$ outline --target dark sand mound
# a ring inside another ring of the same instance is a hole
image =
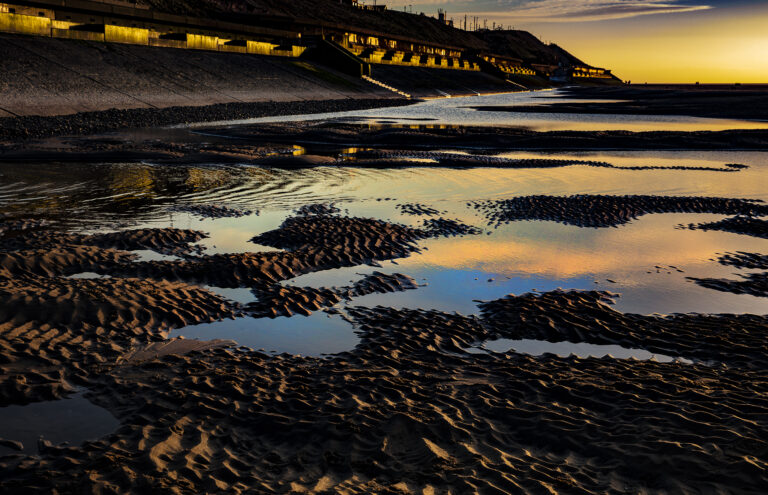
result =
[[[189,283],[202,284],[228,288],[262,286],[288,279],[313,270],[314,266],[309,261],[291,253],[262,253],[215,254],[192,260],[178,261],[159,261],[137,262],[115,268],[108,273],[114,276],[149,278],[157,280],[184,281]]]
[[[415,243],[426,236],[424,232],[404,226],[375,219],[336,217],[324,215],[311,216],[300,216],[288,218],[279,229],[263,233],[253,238],[252,241],[258,244],[290,250],[295,250],[309,246],[330,249],[361,259],[360,265],[363,259],[382,259],[406,256],[417,249]]]
[[[768,297],[768,272],[744,274],[739,275],[740,279],[733,280],[729,279],[703,278],[688,277],[688,279],[696,283],[700,286],[724,292],[728,292],[736,294],[747,294],[759,297]]]
[[[320,270],[370,264],[385,260],[406,257],[419,250],[416,242],[433,236],[476,234],[480,230],[446,219],[430,219],[426,229],[418,229],[374,219],[336,216],[322,213],[332,206],[316,207],[318,214],[303,213],[298,216],[288,218],[278,229],[263,233],[251,239],[257,244],[282,248],[286,252],[274,252],[219,254],[178,261],[154,261],[123,264],[110,269],[106,272],[114,276],[151,278],[157,280],[168,280],[225,287],[250,287],[268,291],[271,284],[304,274]]]
[[[84,280],[27,277],[0,280],[0,405],[14,404],[58,398],[71,389],[70,383],[81,383],[101,366],[115,359],[125,351],[125,346],[164,338],[164,331],[183,326],[238,315],[238,310],[222,298],[198,287],[175,283],[120,279]]]
[[[91,235],[71,234],[50,231],[40,232],[33,235],[25,235],[0,238],[0,250],[16,250],[28,248],[49,249],[64,246],[94,246],[106,249],[133,250],[152,250],[162,254],[175,255],[181,255],[198,252],[199,248],[189,245],[207,237],[204,233],[197,231],[177,229],[168,227],[160,229],[141,229]]]
[[[490,224],[499,224],[521,220],[545,220],[583,227],[613,227],[627,223],[640,216],[655,213],[702,213],[764,215],[768,214],[768,206],[756,200],[750,200],[710,197],[683,197],[631,195],[623,196],[588,195],[560,196],[535,195],[502,200],[476,202],[472,205],[484,214]]]
[[[756,253],[738,252],[734,253],[726,253],[720,256],[717,261],[722,264],[741,268],[760,269],[768,270],[768,255]]]
[[[728,232],[752,236],[761,238],[768,239],[768,220],[762,220],[757,218],[741,216],[734,217],[715,222],[696,224],[690,224],[688,228],[699,230],[712,230]]]
[[[430,218],[423,221],[424,230],[435,237],[440,236],[453,236],[476,235],[482,234],[483,230],[473,226],[464,224],[459,221],[445,218]]]
[[[277,284],[257,292],[260,301],[246,305],[246,311],[253,316],[259,318],[264,317],[275,318],[281,316],[292,316],[296,314],[307,316],[320,309],[333,306],[341,301],[341,297],[335,290],[326,288],[296,287],[284,287]]]
[[[47,226],[49,223],[45,220],[24,218],[18,219],[13,219],[7,218],[2,214],[0,214],[0,235],[4,235],[9,232],[35,229]]]
[[[299,216],[322,215],[333,216],[341,213],[341,209],[337,207],[333,204],[310,204],[308,205],[304,205],[296,210],[296,215]]]
[[[280,316],[290,316],[297,314],[308,316],[314,311],[334,306],[343,300],[351,300],[352,298],[374,293],[396,292],[418,288],[415,280],[409,276],[397,273],[391,275],[375,272],[364,277],[351,286],[324,288],[283,286],[276,284],[264,289],[253,289],[259,301],[247,305],[245,309],[251,316],[274,318]]]
[[[765,317],[752,315],[704,315],[692,314],[665,316],[646,316],[620,313],[606,305],[611,301],[609,293],[592,291],[586,292],[565,292],[556,291],[538,295],[508,296],[501,299],[480,304],[484,321],[498,337],[517,339],[533,339],[553,341],[585,342],[595,344],[614,344],[630,348],[640,348],[656,353],[708,362],[724,363],[745,368],[765,369],[768,364],[768,329]]]
[[[124,252],[90,246],[63,246],[59,248],[14,251],[6,252],[0,252],[0,278],[22,277],[30,275],[48,277],[70,275],[83,272],[102,272],[122,263],[128,263],[134,259],[135,255]]]
[[[419,203],[407,203],[403,204],[397,204],[396,208],[401,211],[401,213],[409,215],[422,216],[434,216],[439,215],[445,212],[433,208]]]
[[[255,243],[294,251],[312,246],[318,249],[329,249],[344,251],[346,255],[361,260],[358,264],[365,264],[369,261],[402,257],[418,250],[415,242],[429,237],[478,234],[483,231],[475,227],[466,225],[454,220],[441,218],[424,220],[424,229],[417,229],[373,219],[318,215],[316,216],[298,216],[287,219],[279,229],[261,234],[251,240]]]
[[[25,279],[0,280],[1,322],[10,322],[18,326],[31,322],[55,327],[70,328],[87,325],[121,332],[128,340],[133,336],[142,336],[149,332],[157,333],[192,324],[212,321],[212,315],[219,317],[233,316],[237,312],[224,299],[198,287],[170,282],[132,279],[41,279],[23,278]]]
[[[686,490],[758,493],[765,479],[766,376],[759,370],[623,360],[465,354],[450,351],[488,335],[481,320],[425,310],[360,309],[353,311],[364,340],[356,350],[326,360],[216,349],[164,357],[132,366],[119,366],[92,379],[97,401],[116,413],[123,425],[117,432],[83,448],[52,447],[35,464],[12,458],[4,463],[1,485],[6,490],[22,487],[90,490],[109,485],[124,491],[171,489],[193,492],[297,492],[395,493],[399,491],[543,493],[547,491],[593,493],[656,492]],[[573,300],[573,312],[583,309]]]

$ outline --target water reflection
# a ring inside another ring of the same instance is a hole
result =
[[[189,326],[171,332],[170,338],[181,336],[203,340],[222,339],[232,339],[240,345],[267,352],[286,353],[317,357],[327,354],[334,354],[354,349],[360,339],[355,333],[352,325],[338,315],[332,315],[322,312],[316,312],[307,317],[298,315],[290,317],[266,318],[242,318]]]
[[[622,166],[651,165],[721,166],[725,163],[743,163],[751,167],[736,173],[670,170],[635,171],[577,166],[552,169],[449,169],[441,168],[375,169],[328,167],[300,170],[280,170],[257,167],[156,167],[144,165],[65,165],[37,164],[5,165],[4,178],[15,187],[0,189],[0,214],[20,215],[37,214],[59,221],[58,227],[92,231],[167,226],[204,231],[210,235],[199,243],[207,254],[275,250],[249,242],[254,235],[276,228],[299,207],[311,203],[336,203],[345,214],[385,219],[419,228],[424,217],[404,214],[396,205],[407,202],[424,204],[446,212],[443,216],[486,229],[485,235],[425,240],[419,244],[425,248],[421,253],[385,266],[385,273],[405,273],[428,285],[405,294],[372,295],[357,299],[353,304],[427,308],[476,313],[474,299],[492,299],[506,294],[556,288],[603,289],[623,293],[616,306],[623,311],[642,313],[703,312],[768,313],[766,298],[717,292],[687,281],[685,277],[731,277],[735,269],[710,261],[720,253],[730,251],[767,252],[767,240],[735,234],[678,229],[677,225],[720,220],[724,215],[661,214],[647,215],[617,229],[589,229],[544,222],[519,221],[493,229],[467,202],[524,195],[623,194],[692,195],[768,199],[768,152],[728,152],[638,151],[558,154],[517,152],[506,155],[523,158],[563,157],[604,161]],[[211,220],[172,210],[174,205],[216,204],[261,211],[259,215]],[[347,286],[350,279],[372,271],[361,267],[344,274],[339,284],[332,272],[315,274],[307,285]],[[655,265],[676,265],[686,272],[656,272]],[[239,294],[229,299],[246,301],[250,294]]]
[[[677,358],[661,354],[654,354],[641,349],[630,349],[615,345],[601,345],[584,343],[562,342],[552,342],[528,339],[515,340],[511,339],[498,339],[487,341],[467,351],[474,352],[481,352],[490,351],[499,353],[514,352],[536,356],[540,356],[547,353],[555,354],[561,357],[568,357],[572,355],[582,358],[592,357],[597,358],[602,358],[606,357],[618,359],[654,360],[667,363],[672,362],[679,362],[692,365],[693,361],[683,358]]]
[[[32,403],[24,406],[14,405],[0,408],[0,438],[23,443],[23,454],[32,455],[37,453],[38,439],[43,439],[55,445],[67,442],[71,445],[78,445],[87,440],[94,440],[115,430],[119,425],[119,421],[106,410],[90,402],[82,392],[61,400]],[[15,450],[0,446],[0,454],[9,454]]]
[[[319,114],[282,116],[197,124],[191,127],[223,125],[303,121],[330,120],[338,122],[362,122],[374,124],[407,124],[427,119],[431,123],[441,125],[515,126],[543,132],[563,130],[596,131],[612,130],[645,131],[663,130],[668,131],[713,131],[731,129],[768,129],[768,123],[755,121],[701,118],[682,116],[575,114],[525,113],[473,110],[471,106],[506,106],[547,104],[574,101],[558,92],[549,93],[554,96],[543,101],[540,97],[546,92],[533,92],[513,93],[428,100],[409,106]]]

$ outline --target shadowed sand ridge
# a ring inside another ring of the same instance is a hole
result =
[[[597,291],[579,292],[575,291],[567,292],[555,291],[539,295],[531,294],[507,297],[479,304],[484,320],[496,336],[515,339],[535,339],[553,341],[585,342],[595,344],[615,344],[630,348],[640,348],[655,353],[687,358],[705,362],[721,362],[729,365],[760,370],[768,367],[768,329],[765,317],[754,315],[704,315],[692,314],[665,316],[648,316],[621,313],[610,308],[606,303],[612,303],[611,294]]]
[[[164,487],[185,491],[269,492],[284,493],[293,491],[361,493],[407,491],[466,492],[478,491],[620,493],[640,491],[676,491],[680,489],[751,492],[766,482],[764,454],[768,446],[763,438],[766,378],[762,370],[619,360],[469,354],[450,351],[489,334],[478,319],[431,311],[362,308],[352,311],[364,338],[357,350],[328,360],[214,349],[183,355],[165,356],[136,366],[121,366],[92,380],[99,402],[117,413],[123,425],[118,432],[84,448],[53,447],[35,464],[12,460],[4,463],[2,486],[7,489],[20,486],[39,488],[117,486],[136,490]],[[83,468],[99,464],[97,471]]]
[[[49,248],[64,245],[81,245],[124,250],[153,250],[161,254],[178,255],[187,254],[198,250],[191,244],[207,237],[203,232],[170,228],[161,229],[142,229],[90,235],[70,234],[48,231],[41,232],[34,235],[18,236],[0,240],[0,249],[11,250],[27,248]]]
[[[690,224],[688,228],[707,231],[708,230],[722,231],[768,239],[768,220],[764,220],[751,217],[738,216],[715,222],[695,224]]]
[[[697,278],[692,277],[688,277],[688,279],[703,287],[724,292],[728,292],[736,294],[747,294],[758,297],[768,297],[768,272],[756,273],[740,274],[738,279]]]
[[[247,305],[245,310],[254,317],[266,317],[291,316],[296,313],[308,316],[314,311],[334,306],[343,300],[348,300],[368,294],[396,292],[418,288],[416,281],[409,276],[397,273],[391,275],[375,272],[362,278],[351,286],[327,288],[322,288],[282,286],[277,283],[264,289],[254,289],[254,293],[258,297],[258,301]]]
[[[608,306],[613,295],[603,292],[557,291],[506,297],[480,303],[478,315],[354,305],[355,296],[419,288],[409,275],[376,273],[342,287],[296,287],[283,283],[302,274],[407,257],[419,251],[419,242],[438,236],[478,234],[481,229],[435,215],[416,228],[375,219],[343,216],[334,205],[307,205],[275,229],[255,236],[252,241],[284,251],[209,255],[192,249],[202,232],[170,229],[135,230],[89,236],[34,229],[3,235],[0,259],[0,406],[60,398],[75,386],[87,387],[89,400],[114,414],[121,426],[97,440],[74,446],[43,444],[39,457],[19,454],[0,458],[0,492],[7,493],[414,493],[760,493],[768,481],[768,374],[768,321],[764,315],[686,315],[652,316],[623,313]],[[341,312],[335,305],[346,302],[344,317],[353,324],[360,343],[345,352],[314,358],[288,354],[268,355],[225,341],[167,340],[168,330],[227,318]],[[506,220],[539,218],[592,227],[621,225],[642,214],[671,211],[764,213],[762,203],[721,198],[686,198],[587,196],[564,198],[544,196],[489,203],[488,212]],[[480,342],[502,338],[611,344],[689,359],[691,363],[646,361],[471,352]],[[243,307],[199,285],[251,288],[257,302]],[[147,249],[184,256],[176,261],[135,262],[135,256],[119,249]],[[758,252],[723,255],[721,262],[753,267],[765,264]],[[113,277],[75,280],[63,277],[84,269]]]
[[[554,196],[537,195],[501,200],[475,202],[473,206],[484,214],[490,224],[499,224],[520,220],[545,220],[583,227],[612,227],[624,224],[643,215],[654,213],[702,213],[768,215],[768,206],[759,201],[738,199],[709,197],[680,197],[637,195],[618,196],[594,195]]]

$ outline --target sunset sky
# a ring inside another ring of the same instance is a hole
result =
[[[612,69],[620,78],[634,82],[768,83],[768,0],[469,0],[386,0],[389,8],[402,10],[404,6],[412,6],[413,11],[434,15],[438,8],[446,9],[448,17],[463,25],[464,14],[487,19],[489,28],[495,23],[530,31],[546,42],[555,42],[588,63]]]

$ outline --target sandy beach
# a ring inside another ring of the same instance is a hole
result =
[[[0,409],[64,400],[78,393],[120,425],[65,445],[42,438],[34,445],[22,444],[7,432],[0,433],[0,492],[12,493],[760,493],[767,482],[768,320],[759,305],[766,296],[765,222],[768,208],[759,193],[768,134],[762,130],[635,132],[620,131],[540,132],[513,127],[405,126],[325,121],[167,128],[190,117],[183,109],[125,111],[112,121],[97,113],[68,117],[33,117],[2,121],[0,223]],[[319,317],[350,332],[342,352],[299,353],[270,344],[245,344],[218,325],[237,324],[255,336],[275,322],[288,334],[294,322]],[[209,107],[233,117],[373,108],[392,101],[356,100],[253,105],[231,114],[233,107]],[[613,349],[588,355],[515,352],[519,342],[580,344]],[[689,312],[683,302],[707,297],[756,307],[754,311]],[[620,305],[635,299],[680,303],[680,312],[637,312]],[[546,267],[573,256],[574,277],[523,267],[533,255]],[[438,309],[439,298],[421,293],[466,299],[473,312]],[[634,293],[663,276],[665,292]],[[186,337],[192,328],[212,328],[210,340]],[[680,263],[681,244],[702,247]],[[509,268],[486,267],[509,251]],[[614,249],[619,261],[603,271],[599,267]],[[145,118],[156,128],[122,130]],[[616,349],[649,358],[616,358]]]

